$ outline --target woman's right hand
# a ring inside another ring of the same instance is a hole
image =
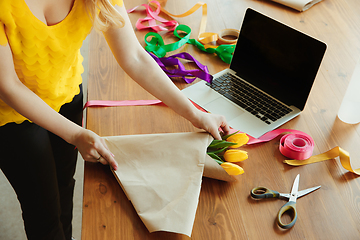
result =
[[[74,144],[78,149],[80,153],[85,161],[94,162],[99,162],[105,165],[109,164],[115,171],[118,167],[118,165],[114,158],[114,156],[109,150],[104,140],[99,136],[95,133],[89,130],[81,128],[81,129],[73,138],[72,144]]]

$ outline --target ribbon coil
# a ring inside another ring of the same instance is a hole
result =
[[[307,135],[303,134],[285,134],[280,140],[279,151],[285,156],[292,159],[302,160],[310,158],[313,152],[314,146],[314,142],[312,138]]]

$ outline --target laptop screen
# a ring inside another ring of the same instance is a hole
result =
[[[247,9],[242,26],[230,68],[235,71],[238,76],[255,86],[281,101],[290,106],[293,105],[303,110],[324,54],[326,49],[326,44],[294,29],[261,14],[251,9]]]

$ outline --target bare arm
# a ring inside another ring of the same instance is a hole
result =
[[[224,117],[219,115],[205,113],[197,109],[181,92],[166,75],[158,65],[139,43],[133,30],[125,8],[124,6],[120,7],[116,5],[116,7],[125,20],[125,26],[122,28],[111,28],[104,33],[104,35],[119,65],[126,71],[129,76],[150,93],[162,101],[176,112],[191,122],[194,126],[205,130],[212,134],[215,139],[220,139],[220,135],[218,131],[219,127],[227,134],[229,131],[229,127]],[[138,67],[141,67],[142,71],[138,71]]]
[[[84,159],[90,161],[94,161],[101,154],[112,166],[116,168],[116,163],[110,152],[106,148],[101,138],[94,133],[81,127],[65,118],[50,107],[40,98],[23,84],[18,78],[14,68],[12,54],[9,45],[4,46],[0,45],[0,99],[16,110],[16,111],[40,126],[52,132],[62,138],[66,141],[77,146]]]

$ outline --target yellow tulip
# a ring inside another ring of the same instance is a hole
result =
[[[223,156],[225,160],[225,161],[230,162],[239,162],[244,160],[248,158],[247,152],[242,150],[234,149],[230,149],[225,152]]]
[[[235,134],[227,138],[226,141],[236,143],[238,144],[228,147],[231,148],[236,148],[240,147],[245,144],[249,141],[249,137],[244,133],[237,133],[239,134]]]
[[[229,162],[225,162],[221,164],[221,167],[230,175],[239,175],[244,173],[244,169],[239,166],[235,164]]]

